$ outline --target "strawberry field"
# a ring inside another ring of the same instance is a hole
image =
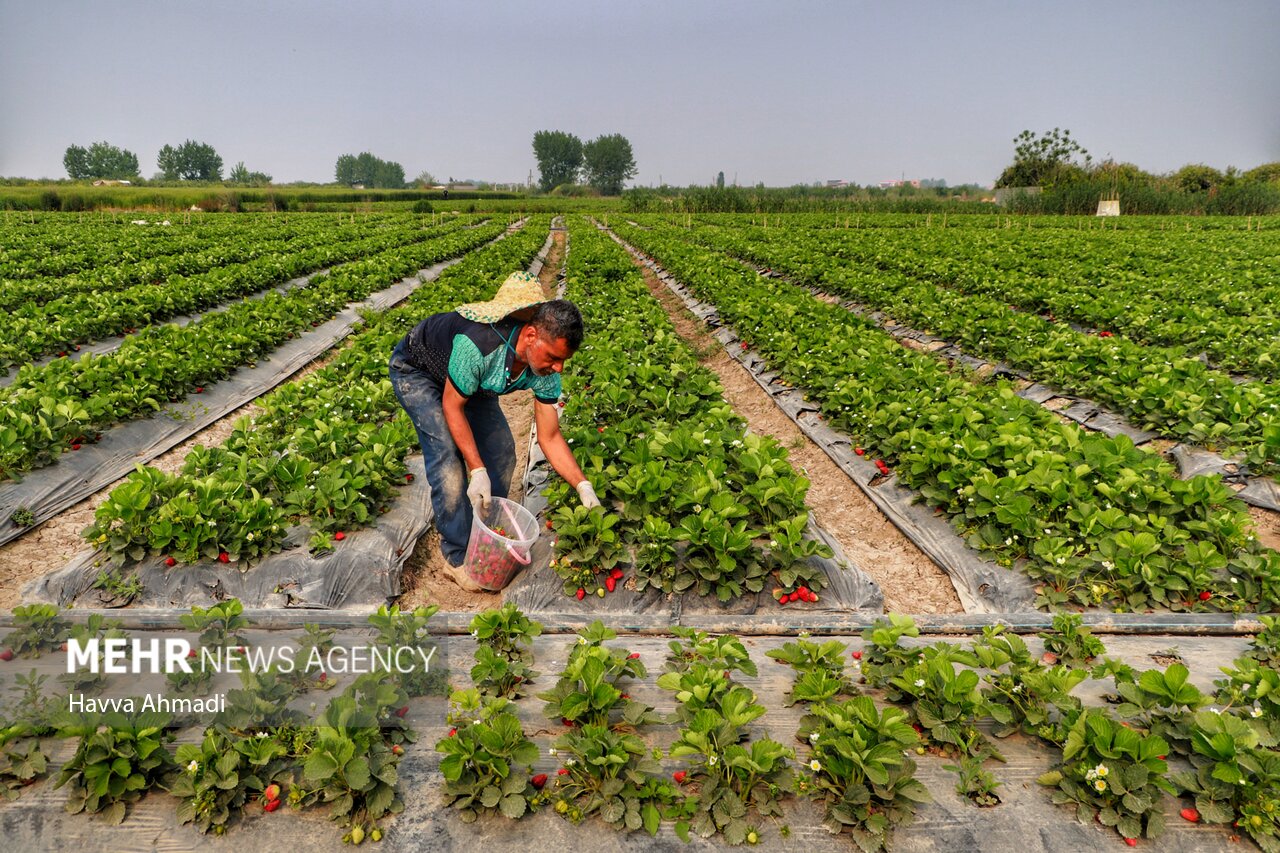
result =
[[[236,214],[150,220],[47,214],[5,224],[0,250],[0,575],[10,608],[0,642],[0,811],[25,846],[38,848],[44,811],[59,838],[109,850],[157,837],[173,848],[245,838],[324,849],[383,841],[408,850],[456,844],[527,848],[526,824],[560,843],[614,848],[764,846],[776,849],[895,849],[1129,846],[1217,850],[1232,840],[1280,850],[1279,670],[1280,520],[1280,283],[1272,220],[1236,224],[1126,218],[1121,226],[1074,219],[868,215],[618,215]],[[430,508],[415,431],[391,390],[386,359],[420,318],[489,296],[510,271],[538,271],[584,314],[586,340],[565,368],[559,425],[604,506],[590,510],[547,465],[530,433],[518,497],[538,519],[532,560],[505,591],[432,598]],[[109,640],[181,638],[198,664],[137,677],[90,672]],[[332,662],[362,646],[411,651],[415,664],[396,673],[345,670]],[[885,613],[885,597],[908,602],[927,584],[955,587],[953,613]],[[224,696],[224,707],[162,711],[121,705],[141,695]],[[899,539],[867,543],[848,514],[887,521]],[[283,644],[311,660],[306,666],[250,665]],[[892,568],[907,549],[935,574],[906,580]],[[96,651],[66,663],[90,639]]]

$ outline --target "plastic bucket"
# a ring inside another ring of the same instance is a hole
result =
[[[463,567],[470,579],[485,589],[495,591],[504,588],[519,570],[530,563],[531,548],[539,534],[536,517],[520,504],[501,497],[492,497],[488,512],[475,511],[465,560]]]

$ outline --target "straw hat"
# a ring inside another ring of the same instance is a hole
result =
[[[531,306],[546,302],[547,298],[536,278],[527,272],[517,272],[510,275],[501,286],[491,301],[467,303],[459,306],[456,310],[462,317],[476,322],[487,323],[496,322],[512,313]]]

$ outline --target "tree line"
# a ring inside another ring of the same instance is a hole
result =
[[[549,192],[559,186],[575,184],[580,179],[604,195],[621,195],[624,181],[636,176],[636,165],[629,140],[620,134],[602,135],[584,144],[576,135],[562,131],[538,131],[533,138],[533,148],[540,174],[540,187],[543,192]]]

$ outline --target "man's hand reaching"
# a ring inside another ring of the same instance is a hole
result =
[[[488,512],[492,498],[491,482],[487,470],[483,467],[471,470],[470,475],[470,482],[467,489],[467,495],[476,512]]]

